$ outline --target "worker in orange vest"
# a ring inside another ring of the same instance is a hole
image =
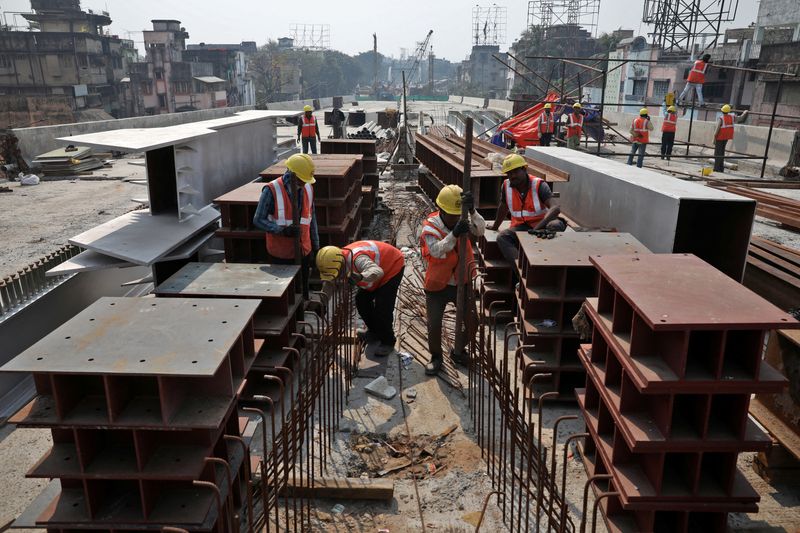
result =
[[[332,281],[342,276],[358,287],[355,299],[357,310],[367,329],[358,332],[358,336],[367,344],[378,343],[374,354],[380,356],[388,356],[394,351],[396,339],[394,332],[394,312],[398,290],[402,280],[405,264],[402,252],[389,244],[379,241],[356,241],[342,248],[331,246],[322,248],[317,255],[316,262],[322,281]]]
[[[698,102],[700,106],[704,106],[703,90],[703,86],[710,62],[711,56],[706,53],[702,58],[695,61],[687,77],[687,83],[679,97],[679,102],[682,106],[686,96],[694,89],[696,92]]]
[[[313,114],[313,109],[309,104],[304,107],[304,112],[298,125],[297,132],[297,138],[298,142],[302,142],[302,153],[310,153],[317,154],[317,139],[321,139],[317,120]]]
[[[470,284],[472,276],[467,275],[467,279],[460,279],[458,270],[459,256],[457,245],[459,236],[466,235],[480,237],[485,233],[486,222],[475,209],[472,193],[462,194],[462,189],[455,185],[447,185],[440,190],[436,203],[440,210],[430,214],[423,224],[420,240],[421,255],[426,266],[424,285],[426,298],[428,345],[432,360],[425,368],[426,374],[433,375],[437,374],[443,364],[442,333],[442,325],[445,308],[449,302],[456,305],[459,284]],[[469,307],[466,311],[465,330],[454,334],[467,346],[467,341],[474,335],[477,325],[477,316],[474,301],[465,301]],[[475,260],[471,243],[468,243],[465,259],[468,273],[475,270]],[[469,361],[469,354],[451,352],[451,357],[455,363],[466,365]],[[460,220],[463,202],[469,212],[469,220]]]
[[[634,156],[638,151],[637,167],[642,168],[647,145],[649,142],[649,132],[653,130],[653,126],[649,116],[649,112],[647,108],[642,108],[639,113],[639,117],[636,117],[633,121],[630,129],[632,144],[632,148],[628,158],[627,165],[633,165],[633,160]]]
[[[541,146],[549,146],[555,129],[554,117],[551,110],[553,106],[549,103],[544,104],[544,111],[540,116],[538,122],[538,129]]]
[[[583,131],[584,117],[581,104],[577,102],[573,104],[573,112],[568,115],[568,119],[566,137],[568,148],[579,149],[580,141]]]
[[[677,126],[678,116],[674,105],[670,105],[667,110],[662,123],[661,154],[661,160],[665,159],[669,160],[672,153]]]
[[[726,104],[721,107],[722,114],[718,117],[714,134],[715,146],[715,157],[714,172],[724,172],[724,158],[727,143],[734,138],[735,124],[745,121],[749,113],[746,109],[739,117],[733,113],[729,104]]]
[[[283,176],[272,181],[263,187],[262,191],[253,221],[254,226],[266,232],[266,245],[273,264],[294,264],[296,257],[296,239],[300,239],[302,257],[301,266],[304,299],[309,299],[309,279],[312,262],[312,256],[319,248],[318,228],[314,205],[314,162],[308,154],[294,154],[286,162],[287,169]],[[300,210],[299,227],[293,224],[293,211],[296,207]],[[302,191],[301,195],[296,194],[298,190]]]
[[[519,154],[511,154],[503,160],[502,172],[507,176],[501,187],[501,198],[505,200],[500,202],[494,224],[490,229],[497,231],[510,212],[511,218],[511,227],[499,233],[497,243],[503,256],[509,261],[516,262],[518,258],[518,239],[516,233],[521,231],[538,230],[545,228],[559,233],[566,229],[566,222],[558,217],[560,209],[553,200],[553,194],[548,184],[542,179],[529,175],[527,171],[527,161]]]

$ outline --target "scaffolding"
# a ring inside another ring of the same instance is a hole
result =
[[[507,16],[507,7],[494,5],[486,7],[475,5],[472,11],[472,22],[471,29],[473,46],[489,46],[505,44],[506,40]]]
[[[600,8],[600,0],[532,0],[528,2],[527,27],[538,27],[545,31],[554,26],[567,25],[581,27],[590,32],[592,36],[596,38]]]
[[[331,46],[330,39],[330,24],[290,24],[290,34],[294,42],[294,47],[307,50],[318,51],[328,50]]]
[[[698,44],[704,49],[714,46],[719,38],[722,23],[734,21],[738,7],[738,0],[645,0],[642,21],[654,27],[650,33],[654,45],[667,51],[682,51],[692,53]]]

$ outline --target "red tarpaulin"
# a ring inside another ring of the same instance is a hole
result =
[[[550,92],[543,102],[538,103],[506,121],[498,126],[497,131],[499,132],[504,131],[509,133],[513,138],[517,146],[523,148],[527,146],[534,146],[539,145],[539,141],[538,122],[539,118],[544,111],[544,102],[555,102],[559,100],[558,94],[554,92]],[[554,106],[552,110],[554,118],[560,115],[559,106]]]

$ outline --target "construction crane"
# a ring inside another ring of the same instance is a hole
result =
[[[402,69],[402,71],[406,72],[406,79],[409,86],[414,80],[415,75],[418,74],[418,70],[421,62],[424,57],[429,46],[431,37],[434,31],[430,29],[424,41],[418,43],[414,55],[408,58],[406,65]]]

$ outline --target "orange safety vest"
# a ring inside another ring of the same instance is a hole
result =
[[[348,271],[359,273],[355,264],[356,259],[361,255],[366,255],[384,271],[384,276],[379,280],[373,283],[359,282],[357,286],[368,291],[374,291],[383,286],[403,270],[404,266],[404,258],[402,252],[395,247],[381,241],[358,241],[344,247],[344,249],[349,251],[346,257]]]
[[[511,216],[511,226],[514,227],[522,225],[534,225],[539,223],[544,217],[548,209],[541,201],[539,195],[539,189],[543,181],[542,179],[529,175],[530,183],[529,190],[524,199],[521,196],[510,184],[510,180],[506,179],[503,184],[507,206]]]
[[[667,113],[663,121],[662,126],[662,132],[676,132],[677,117],[677,113]]]
[[[649,131],[647,127],[649,123],[648,119],[644,117],[638,117],[634,119],[632,128],[634,132],[632,139],[633,143],[638,143],[645,144],[649,143]]]
[[[461,280],[458,272],[458,245],[442,259],[436,258],[431,255],[425,239],[425,235],[434,235],[438,241],[444,239],[448,233],[438,228],[432,221],[439,216],[439,211],[430,214],[423,224],[423,228],[420,238],[420,245],[423,257],[427,263],[424,282],[424,289],[430,292],[437,292],[445,289],[455,274],[459,283],[466,283],[466,280]],[[467,272],[471,270],[475,259],[471,243],[467,242]]]
[[[554,124],[553,117],[552,113],[542,113],[539,120],[541,133],[548,133],[552,134],[554,131]]]
[[[302,138],[316,138],[316,118],[312,115],[310,119],[303,115],[302,118]]]
[[[697,60],[694,64],[688,75],[687,82],[691,83],[702,84],[705,82],[705,74],[707,70],[708,64],[702,60]]]
[[[715,138],[715,139],[719,141],[726,140],[730,140],[734,138],[734,119],[733,115],[729,114],[723,114],[720,118],[721,123],[719,131]]]
[[[281,227],[291,226],[293,222],[293,210],[294,206],[281,177],[267,184],[273,194],[274,204],[274,211],[269,215],[269,219]],[[303,256],[310,255],[312,248],[310,229],[314,206],[314,194],[313,187],[307,183],[304,188],[303,206],[300,219],[300,227],[301,247]],[[268,233],[266,235],[266,244],[269,254],[274,257],[282,259],[295,259],[295,247],[294,238]]]
[[[582,128],[584,121],[584,116],[581,114],[572,112],[569,116],[569,121],[567,129],[566,138],[568,138],[576,136],[580,137],[582,133]]]

